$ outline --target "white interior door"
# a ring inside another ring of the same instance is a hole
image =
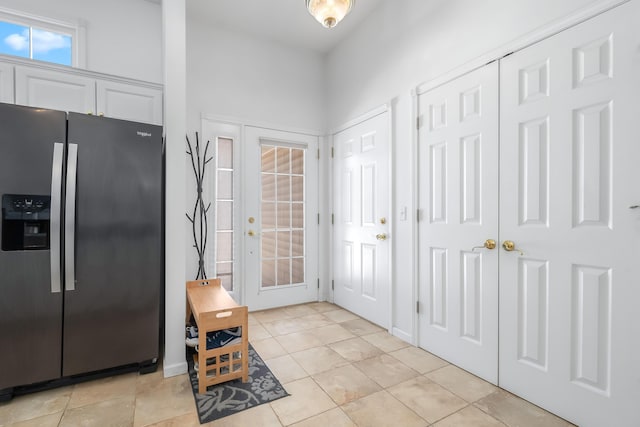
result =
[[[419,132],[419,308],[419,346],[493,383],[498,381],[498,252],[495,248],[498,234],[498,65],[494,62],[419,96],[420,127]]]
[[[633,1],[503,59],[501,68],[500,232],[502,240],[510,240],[524,253],[500,251],[500,386],[582,426],[640,426],[640,325],[636,309],[640,298],[640,208],[640,146],[638,127],[640,91],[640,2]]]
[[[316,155],[318,147],[318,137],[309,135],[245,126],[243,177],[243,198],[245,215],[242,224],[245,239],[244,252],[246,302],[250,310],[262,309],[314,301],[318,298],[318,160]]]
[[[366,319],[388,329],[390,325],[390,244],[389,240],[390,220],[390,199],[389,195],[391,183],[390,169],[389,112],[387,111],[334,135],[333,181],[334,219],[333,254],[334,284],[334,302]]]

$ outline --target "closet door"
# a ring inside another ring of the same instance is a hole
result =
[[[497,61],[419,96],[419,110],[421,125],[419,132],[419,203],[420,210],[419,231],[419,343],[421,347],[495,384],[498,380],[498,251],[494,245],[498,237],[498,66]]]
[[[505,241],[513,241],[515,248],[511,253],[500,247],[500,386],[581,426],[640,426],[640,370],[638,363],[640,328],[636,307],[640,298],[640,208],[640,145],[638,130],[640,90],[640,27],[637,23],[640,2],[633,1],[600,16],[518,52],[501,61],[500,236]]]

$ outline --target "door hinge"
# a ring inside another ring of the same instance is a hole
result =
[[[420,311],[420,304],[418,300],[416,303],[416,313],[418,313],[419,315]]]
[[[331,217],[331,224],[334,225],[334,215],[332,212]]]
[[[320,159],[320,150],[318,147],[317,152],[317,159]]]
[[[423,115],[418,115],[420,116],[416,117],[416,129],[418,130],[422,127],[423,121]]]
[[[416,221],[419,222],[420,220],[420,209],[417,209],[416,214]]]
[[[318,277],[317,282],[317,287],[319,290],[320,286],[320,280]]]
[[[317,222],[319,226],[320,223],[320,215],[318,212],[317,217]]]
[[[331,158],[334,158],[334,147],[331,147]]]
[[[331,288],[333,292],[334,289],[334,280],[332,279],[331,284]]]

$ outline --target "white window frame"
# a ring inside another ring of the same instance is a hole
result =
[[[23,12],[0,7],[0,20],[6,22],[31,27],[66,35],[71,37],[71,66],[78,68],[86,68],[85,39],[86,31],[85,26],[82,21],[72,22],[67,22],[38,16]],[[30,58],[26,58],[15,56],[17,58],[26,59],[36,61]],[[50,63],[53,64],[63,66],[62,64]]]

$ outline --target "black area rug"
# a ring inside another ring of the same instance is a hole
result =
[[[202,424],[237,413],[244,410],[285,397],[289,395],[271,371],[249,343],[249,373],[247,382],[243,383],[241,379],[234,380],[208,387],[206,394],[199,394],[197,373],[194,368],[193,358],[191,354],[187,355],[189,375],[200,422]]]

